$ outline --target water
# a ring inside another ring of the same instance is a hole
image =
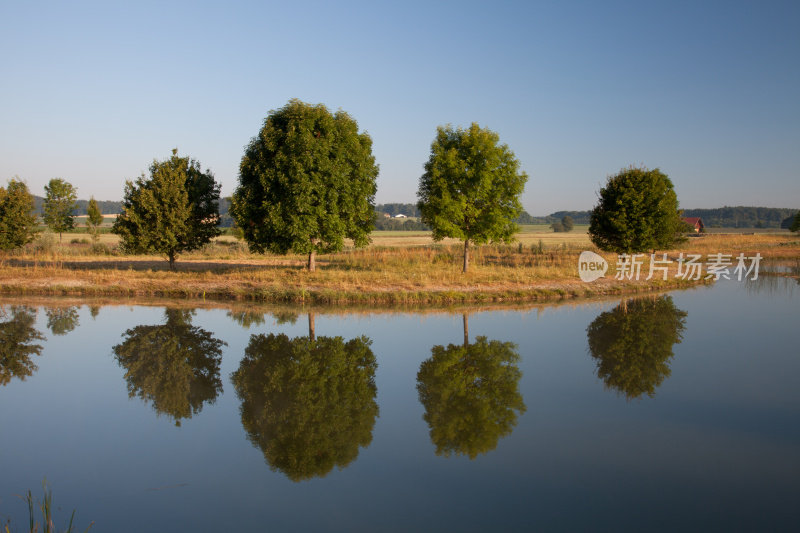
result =
[[[400,312],[314,313],[312,323],[304,309],[263,316],[219,309],[190,310],[152,306],[69,306],[76,302],[4,300],[0,340],[0,525],[9,519],[20,529],[27,523],[27,507],[17,496],[30,488],[39,497],[43,477],[52,487],[58,526],[64,526],[73,508],[81,530],[94,520],[92,531],[228,531],[245,529],[287,531],[670,531],[793,530],[800,519],[800,369],[797,282],[766,277],[760,285],[734,282],[621,304],[619,300],[528,309],[416,314]]]

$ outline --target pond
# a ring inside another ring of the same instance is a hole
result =
[[[271,314],[242,310],[125,305],[94,306],[61,301],[3,300],[0,332],[0,524],[27,525],[27,506],[18,496],[30,488],[39,498],[44,477],[52,490],[58,527],[64,527],[73,508],[81,531],[94,520],[92,531],[558,531],[793,530],[800,521],[800,329],[796,328],[800,288],[793,279],[764,277],[762,282],[721,281],[710,287],[653,296],[514,309],[407,312],[285,309]]]

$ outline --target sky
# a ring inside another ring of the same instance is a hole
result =
[[[418,182],[438,125],[469,126],[473,121],[496,132],[516,155],[529,179],[520,201],[531,215],[592,208],[607,177],[630,165],[659,168],[672,179],[682,208],[708,208],[739,205],[800,208],[800,2],[681,1],[657,2],[488,1],[170,2],[49,2],[0,0],[0,185],[18,175],[34,194],[44,195],[44,185],[57,176],[75,185],[81,199],[121,200],[125,182],[146,173],[153,160],[167,159],[174,147],[213,172],[226,197],[235,191],[242,152],[269,113],[294,98],[348,112],[373,139],[373,153],[380,167],[376,203],[415,202]]]

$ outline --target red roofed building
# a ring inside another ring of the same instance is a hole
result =
[[[681,219],[687,224],[692,227],[694,232],[698,233],[704,231],[704,225],[700,217],[685,217]]]

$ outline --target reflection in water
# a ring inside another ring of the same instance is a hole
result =
[[[266,313],[257,309],[238,309],[227,312],[227,315],[235,322],[246,329],[249,329],[250,327],[263,325],[266,321]],[[288,311],[273,312],[272,314],[278,325],[286,323],[294,324],[298,318],[298,314]]]
[[[656,389],[670,373],[669,361],[673,355],[673,345],[681,342],[688,313],[675,308],[671,296],[661,296],[653,298],[640,298],[623,301],[613,310],[601,313],[586,329],[590,353],[597,363],[597,374],[605,383],[606,387],[614,389],[629,399],[640,398],[644,393],[653,398]]]
[[[0,323],[0,386],[8,384],[12,378],[17,378],[23,381],[38,369],[30,356],[41,354],[42,346],[34,343],[34,341],[43,340],[43,335],[33,327],[36,316],[35,310],[26,306],[11,306],[8,310],[0,309],[0,318],[6,319]]]
[[[515,344],[477,337],[475,343],[468,344],[468,322],[465,314],[464,319],[465,345],[433,346],[432,356],[421,364],[417,377],[419,398],[425,409],[424,419],[429,425],[431,439],[436,448],[437,455],[449,456],[453,454],[467,455],[471,459],[495,449],[500,438],[508,436],[516,425],[518,415],[525,412],[526,408],[519,390],[520,371],[516,364],[519,359]]]
[[[166,309],[166,325],[141,325],[126,331],[124,342],[113,348],[117,361],[126,371],[125,377],[130,397],[137,396],[145,401],[150,401],[158,414],[165,414],[173,418],[178,427],[182,418],[190,418],[201,411],[204,403],[213,403],[223,387],[219,375],[222,352],[221,347],[227,343],[213,337],[210,332],[191,325],[192,311],[173,309]]]
[[[344,468],[358,456],[359,448],[368,446],[372,439],[372,431],[378,412],[375,381],[376,359],[370,347],[371,340],[363,336],[346,342],[340,337],[300,337],[291,339],[284,335],[252,335],[238,370],[232,374],[232,380],[241,402],[240,411],[243,425],[252,443],[261,449],[270,468],[281,471],[294,482],[327,475],[334,467]]]
[[[78,308],[74,306],[66,307],[49,307],[45,308],[45,312],[47,319],[47,326],[54,335],[65,335],[75,329],[79,324]]]

